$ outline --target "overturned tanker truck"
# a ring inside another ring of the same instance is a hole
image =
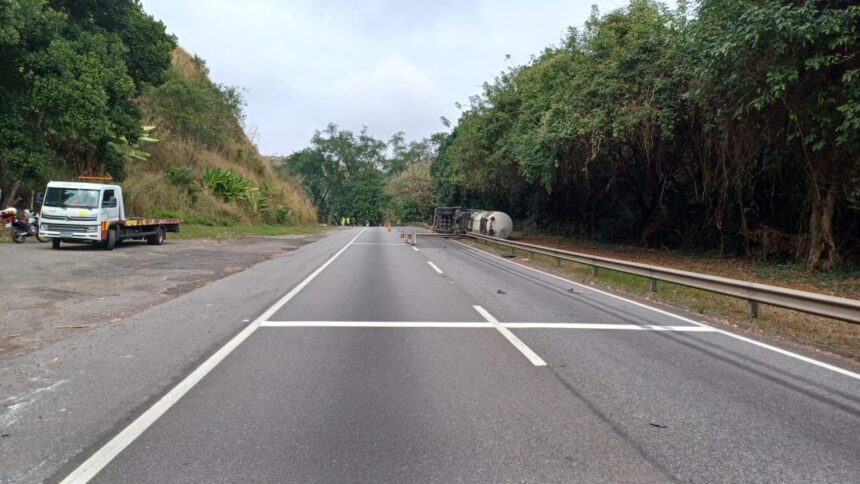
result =
[[[471,232],[504,239],[510,237],[513,227],[512,218],[503,212],[478,210],[461,207],[440,207],[435,210],[433,224],[433,229],[435,233],[451,235],[460,235]]]

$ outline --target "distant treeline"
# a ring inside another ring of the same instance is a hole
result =
[[[650,0],[632,0],[627,7],[602,15],[595,10],[583,30],[571,29],[558,47],[548,48],[528,64],[504,72],[475,96],[439,149],[430,171],[440,205],[462,204],[504,210],[537,229],[606,241],[805,260],[811,268],[825,269],[860,259],[860,7],[853,1],[704,0],[692,6],[681,0],[676,11]]]
[[[285,180],[297,179],[317,210],[317,217],[320,222],[339,224],[345,218],[360,224],[368,223],[429,221],[435,199],[430,172],[430,162],[443,135],[436,135],[426,140],[407,142],[403,133],[396,133],[387,142],[373,137],[365,128],[358,135],[348,130],[342,130],[332,123],[325,130],[315,132],[310,146],[289,156],[276,165],[276,170]]]

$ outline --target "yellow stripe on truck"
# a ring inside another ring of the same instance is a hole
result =
[[[153,219],[136,219],[134,220],[130,220],[126,221],[125,225],[130,227],[142,225],[157,225],[160,221]]]

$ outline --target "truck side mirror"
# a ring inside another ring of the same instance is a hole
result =
[[[107,202],[103,202],[103,204],[102,208],[116,208],[117,206],[117,201],[116,197],[111,197]]]
[[[34,204],[36,205],[40,205],[44,204],[45,192],[36,192],[34,196]]]

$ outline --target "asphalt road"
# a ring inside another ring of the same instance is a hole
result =
[[[632,482],[697,481],[860,482],[860,374],[846,362],[834,366],[699,323],[694,317],[572,283],[447,240],[419,240],[417,250],[400,242],[396,233],[374,228],[339,231],[320,241],[142,313],[132,332],[106,333],[54,377],[68,382],[34,394],[32,406],[48,419],[18,414],[14,435],[0,441],[4,481],[88,479],[98,482]]]

